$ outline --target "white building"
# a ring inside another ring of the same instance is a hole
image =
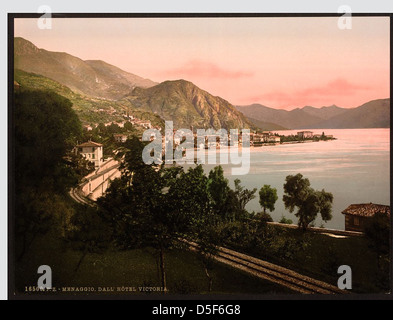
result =
[[[128,137],[126,136],[128,135],[122,134],[114,134],[114,138],[116,142],[120,142],[122,143],[126,142]]]
[[[272,135],[274,136],[270,136],[267,138],[267,142],[280,143],[281,140],[279,136],[276,136]]]
[[[297,134],[300,138],[304,139],[309,138],[313,138],[313,132],[311,131],[299,131],[301,132],[297,132]]]
[[[92,141],[88,141],[88,142],[83,143],[76,146],[76,148],[77,152],[86,158],[86,159],[95,164],[95,168],[97,168],[101,166],[103,162],[103,145]]]

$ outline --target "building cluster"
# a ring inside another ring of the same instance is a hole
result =
[[[315,134],[311,131],[299,131],[301,132],[297,132],[297,136],[301,139],[306,139],[319,138],[319,139],[323,137],[329,138],[333,138],[333,135],[325,135],[324,133],[320,134]]]
[[[309,139],[314,137],[312,136],[314,136],[312,131],[299,131],[301,132],[297,132],[297,136],[302,139]]]
[[[142,127],[146,129],[150,129],[153,128],[151,121],[147,120],[142,120],[132,115],[131,115],[128,111],[123,114],[123,118],[127,121],[131,122],[132,125],[138,126]],[[161,128],[157,127],[155,127],[156,129],[161,130]]]
[[[250,133],[250,145],[260,145],[266,143],[280,143],[281,140],[279,136],[270,131],[264,131],[261,133]]]
[[[225,133],[215,132],[211,134],[205,132],[202,137],[193,131],[192,136],[194,143],[194,148],[214,148],[218,149],[224,147],[242,145],[242,133],[238,134],[236,138],[229,133]],[[190,131],[175,130],[166,131],[164,136],[161,136],[163,150],[168,143],[172,143],[174,148],[180,145],[186,138],[191,139],[186,135],[190,134]],[[280,143],[281,140],[279,136],[269,131],[266,131],[262,133],[250,133],[250,146],[275,143]],[[150,139],[151,142],[156,139],[156,135],[152,132]],[[122,137],[119,135],[115,138],[120,142],[121,142]]]
[[[122,116],[125,119],[122,121],[111,121],[104,124],[105,126],[109,126],[113,124],[115,124],[122,128],[123,128],[126,122],[130,122],[132,125],[146,129],[150,129],[152,128],[156,129],[161,130],[161,127],[155,126],[153,126],[150,120],[143,120],[136,117],[132,115],[127,111],[126,110]],[[93,111],[97,112],[104,112],[110,115],[114,115],[118,112],[112,107],[111,106],[109,110],[99,109]],[[93,125],[86,124],[83,126],[85,130],[89,131],[93,130],[93,128],[98,126],[98,123],[97,123]]]

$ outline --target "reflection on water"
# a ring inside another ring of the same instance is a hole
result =
[[[271,214],[274,220],[278,221],[284,215],[296,222],[295,216],[286,210],[282,201],[284,183],[286,175],[301,173],[309,179],[312,187],[319,190],[324,189],[334,194],[333,210],[333,216],[332,220],[324,224],[327,228],[344,229],[344,217],[341,213],[347,206],[353,203],[366,203],[370,202],[390,205],[390,152],[389,129],[318,129],[310,131],[334,136],[338,140],[298,144],[279,145],[251,148],[250,152],[251,160],[250,172],[246,175],[240,176],[231,176],[231,165],[223,165],[225,174],[233,186],[234,179],[239,178],[247,188],[259,188],[266,183],[277,189],[279,198],[276,204],[276,210]],[[256,212],[261,211],[257,197],[248,204],[247,209]],[[296,134],[297,131],[278,131],[279,134]],[[215,165],[205,165],[205,171],[207,172]],[[320,225],[321,221],[317,219],[316,226]]]

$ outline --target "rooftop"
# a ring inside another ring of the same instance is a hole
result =
[[[345,209],[342,213],[357,216],[367,217],[371,217],[373,216],[378,212],[384,213],[390,216],[390,206],[377,204],[369,203],[365,204],[352,204]]]
[[[102,144],[91,141],[90,141],[77,145],[77,147],[101,147],[102,145]]]

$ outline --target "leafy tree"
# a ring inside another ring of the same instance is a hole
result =
[[[266,209],[267,209],[271,212],[275,210],[275,203],[278,199],[277,194],[277,190],[269,185],[265,185],[260,189],[259,194],[259,202],[262,208],[263,208],[263,212],[266,213]]]
[[[126,131],[130,131],[131,132],[135,131],[135,128],[130,121],[126,121],[124,124],[124,128]]]
[[[20,260],[37,235],[46,233],[54,224],[55,213],[59,207],[56,202],[60,200],[56,195],[64,194],[75,182],[75,174],[72,168],[65,159],[65,155],[75,144],[81,134],[81,124],[69,100],[53,92],[38,90],[33,91],[25,90],[17,90],[14,94],[14,104],[12,122],[14,141],[12,148],[15,160],[12,164],[15,183],[13,191],[18,198],[15,204],[15,230],[20,249],[18,260]]]
[[[227,206],[226,206],[230,191],[231,190],[229,186],[228,180],[224,176],[223,170],[221,166],[217,166],[209,172],[207,185],[210,196],[212,200],[213,205],[213,209],[215,213],[225,219],[228,219],[228,215],[230,214],[227,210]]]
[[[114,181],[107,190],[105,197],[98,199],[98,204],[107,210],[106,216],[113,228],[115,241],[124,248],[149,247],[155,248],[159,257],[162,286],[166,289],[166,270],[165,255],[166,251],[182,244],[178,239],[191,238],[197,233],[197,227],[204,223],[206,216],[211,213],[210,196],[207,189],[207,178],[204,173],[202,166],[191,168],[186,172],[180,167],[155,167],[144,163],[141,156],[144,144],[135,138],[126,141],[125,145],[130,151],[125,154],[124,164],[121,168],[122,172],[121,178]]]
[[[310,183],[308,179],[303,177],[299,172],[297,175],[290,175],[286,177],[286,182],[284,185],[284,193],[283,200],[286,208],[292,213],[297,206],[298,210],[295,215],[298,219],[298,224],[301,229],[306,230],[310,223],[314,222],[319,212],[322,218],[325,222],[331,219],[332,217],[331,211],[333,199],[333,195],[323,189],[322,191],[317,191],[310,187]]]
[[[235,195],[238,202],[239,210],[241,211],[245,211],[245,208],[248,202],[255,198],[255,194],[257,190],[257,188],[253,188],[252,190],[246,189],[239,183],[241,183],[240,179],[235,179],[234,183],[235,185]]]
[[[55,183],[58,177],[54,177],[54,173],[56,168],[64,165],[63,158],[67,151],[72,149],[81,133],[81,125],[79,120],[72,108],[71,102],[67,99],[53,92],[39,91],[22,91],[15,92],[14,124],[15,146],[15,177],[17,181],[34,185],[41,182],[44,178],[51,178],[51,183]]]

